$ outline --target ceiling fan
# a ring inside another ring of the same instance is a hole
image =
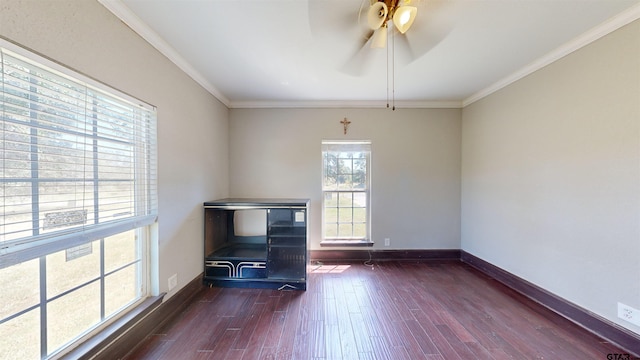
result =
[[[408,65],[424,55],[444,39],[451,30],[450,9],[455,5],[455,1],[445,0],[308,0],[308,13],[310,30],[318,44],[332,50],[324,55],[343,73],[358,77],[368,75],[372,60],[385,56],[376,50],[387,47],[393,55],[395,63],[401,67]]]
[[[369,27],[373,32],[371,46],[373,48],[384,48],[387,43],[388,23],[392,22],[395,27],[401,34],[405,34],[411,27],[418,13],[418,8],[411,5],[412,0],[369,0],[370,5],[367,11],[367,23]],[[362,14],[363,6],[361,6],[359,17]],[[362,1],[364,6],[365,0]]]
[[[318,44],[323,44],[322,48],[332,49],[326,54],[342,73],[358,77],[367,76],[383,78],[383,68],[377,68],[372,75],[367,72],[372,61],[380,61],[383,55],[386,61],[387,107],[395,108],[395,75],[396,63],[402,68],[424,55],[444,39],[451,30],[450,11],[455,2],[450,0],[360,0],[360,7],[354,7],[355,0],[308,0],[308,13],[310,30]],[[386,54],[379,52],[379,48],[386,48]]]
[[[357,50],[344,67],[350,69],[358,69],[358,64],[368,57],[373,56],[367,49],[393,48],[390,51],[399,65],[404,66],[423,56],[447,36],[451,27],[441,15],[451,4],[440,0],[361,0],[356,27],[360,29],[362,37]]]

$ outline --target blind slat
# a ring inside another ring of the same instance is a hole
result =
[[[104,87],[66,69],[43,60],[47,66],[35,62],[15,52],[0,46],[0,154],[1,158],[0,199],[0,268],[13,261],[5,260],[14,257],[21,261],[42,251],[90,241],[114,229],[114,222],[127,225],[145,223],[157,213],[156,184],[156,146],[155,109],[151,106],[128,100],[128,96]]]

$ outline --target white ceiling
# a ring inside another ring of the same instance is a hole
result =
[[[388,47],[396,60],[387,62],[387,50],[363,47],[366,31],[357,21],[362,0],[99,0],[110,10],[162,52],[229,107],[385,106],[394,99],[397,106],[426,107],[458,107],[472,102],[588,43],[640,17],[640,0],[418,0],[419,10],[414,26],[404,35],[396,35],[395,46]]]

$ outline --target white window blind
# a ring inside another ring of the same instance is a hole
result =
[[[157,214],[156,157],[156,116],[154,108],[85,77],[44,59],[35,62],[0,44],[0,268],[154,222]]]

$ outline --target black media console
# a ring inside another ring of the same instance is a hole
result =
[[[244,287],[306,290],[307,268],[307,221],[308,199],[257,199],[227,198],[204,203],[204,255],[204,283],[211,286],[230,287]]]

